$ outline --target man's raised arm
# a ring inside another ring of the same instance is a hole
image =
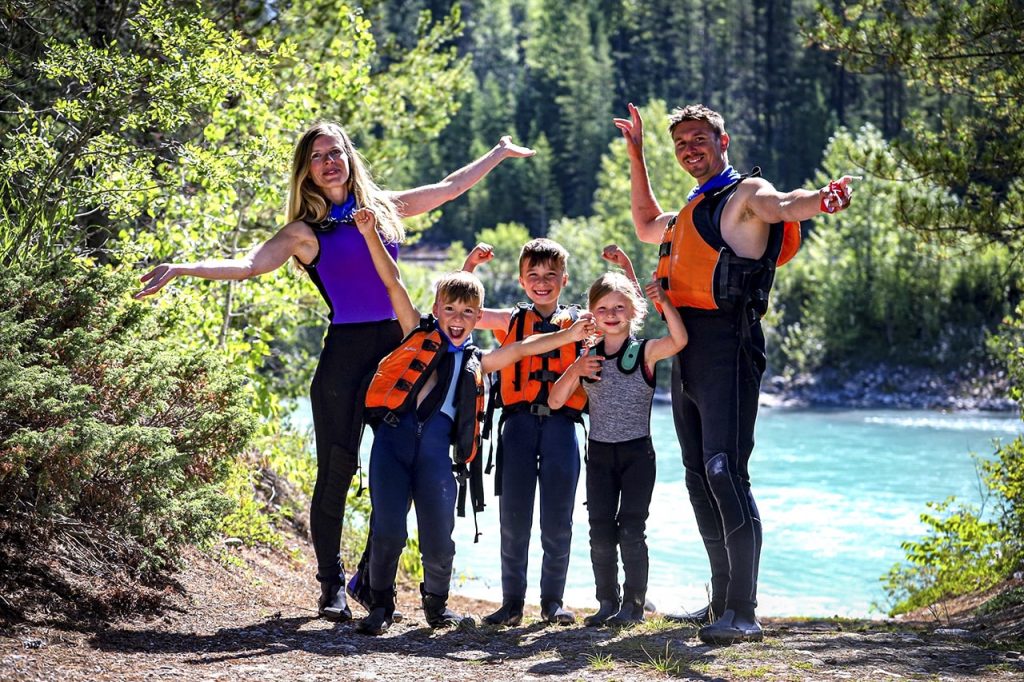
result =
[[[631,199],[631,212],[636,234],[641,241],[648,243],[660,243],[665,229],[674,214],[663,212],[655,196],[650,183],[643,150],[643,121],[637,108],[631,102],[628,106],[630,119],[617,118],[612,121],[621,132],[626,141],[628,155],[630,159]]]

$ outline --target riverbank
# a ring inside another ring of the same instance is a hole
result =
[[[762,404],[783,407],[820,407],[858,409],[888,408],[957,411],[1014,411],[1018,405],[1008,397],[1009,384],[1004,371],[969,363],[960,369],[941,371],[912,367],[880,365],[858,370],[825,368],[814,373],[791,376],[778,375],[766,378],[762,384]]]
[[[307,544],[295,539],[284,550],[223,549],[211,554],[188,552],[184,569],[176,574],[162,606],[147,614],[101,622],[68,621],[59,611],[32,614],[29,619],[6,629],[0,637],[0,679],[32,681],[59,679],[119,680],[186,679],[251,680],[506,680],[569,679],[607,682],[670,677],[707,680],[943,679],[958,682],[1020,679],[1024,669],[1019,628],[1015,639],[966,617],[947,611],[911,621],[765,619],[765,642],[713,648],[698,641],[695,628],[670,624],[659,618],[629,630],[552,626],[539,622],[533,610],[520,628],[478,627],[433,632],[423,624],[416,592],[407,585],[397,600],[408,617],[380,639],[357,635],[353,623],[335,624],[316,618],[312,558]],[[455,608],[480,617],[496,605],[453,598]]]

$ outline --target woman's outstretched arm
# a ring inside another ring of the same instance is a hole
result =
[[[507,158],[522,158],[535,155],[535,150],[512,143],[510,136],[503,136],[492,149],[482,156],[450,174],[439,182],[401,191],[389,192],[390,196],[397,208],[400,216],[405,217],[421,214],[434,209],[464,193],[481,180],[492,170]]]
[[[189,276],[217,280],[244,280],[276,270],[293,256],[304,262],[309,262],[316,256],[318,245],[311,228],[303,222],[298,221],[288,224],[267,241],[261,243],[244,256],[231,259],[210,259],[192,263],[162,263],[140,277],[145,287],[133,295],[138,300],[155,293],[176,277]]]

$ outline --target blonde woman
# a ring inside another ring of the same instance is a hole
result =
[[[219,280],[243,280],[273,271],[293,258],[306,270],[329,307],[330,324],[311,387],[311,397],[317,457],[317,478],[311,503],[310,528],[318,565],[317,578],[322,588],[317,610],[322,617],[342,621],[351,619],[344,588],[345,576],[340,557],[340,543],[347,492],[356,469],[364,414],[361,387],[383,357],[398,345],[403,335],[385,287],[375,271],[366,242],[353,223],[353,213],[364,207],[372,210],[377,219],[377,228],[390,254],[396,259],[404,233],[400,218],[428,212],[464,193],[506,158],[532,157],[533,150],[514,144],[507,135],[487,153],[437,183],[402,191],[384,191],[374,183],[363,159],[340,124],[322,121],[309,128],[296,143],[289,185],[288,224],[243,257],[158,265],[140,278],[145,285],[135,298],[153,295],[175,277],[188,276]]]

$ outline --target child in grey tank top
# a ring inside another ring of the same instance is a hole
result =
[[[585,619],[586,625],[626,625],[643,621],[648,577],[648,555],[645,533],[655,478],[655,456],[650,437],[650,414],[655,385],[655,363],[678,353],[688,341],[682,320],[656,280],[646,285],[646,293],[662,310],[670,333],[660,338],[640,339],[635,338],[648,310],[628,257],[616,245],[609,245],[601,256],[624,269],[626,274],[609,271],[590,285],[589,308],[594,315],[599,338],[590,352],[579,357],[552,387],[548,405],[554,409],[560,407],[581,383],[587,393],[590,418],[589,451],[586,469],[587,502],[592,559],[599,610]],[[620,591],[617,554],[622,555],[624,582]]]

